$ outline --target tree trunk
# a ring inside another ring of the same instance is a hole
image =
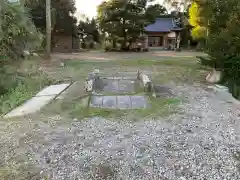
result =
[[[51,0],[46,0],[46,46],[45,55],[47,59],[50,59],[51,49]]]
[[[112,37],[112,48],[114,49],[118,48],[117,47],[116,37]]]

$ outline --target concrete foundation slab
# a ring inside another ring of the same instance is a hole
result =
[[[29,100],[22,105],[13,110],[3,117],[9,118],[12,117],[21,116],[37,112],[38,111],[47,104],[55,98],[55,95],[50,95],[52,96],[44,96],[34,97]]]
[[[116,109],[133,109],[146,108],[148,104],[147,98],[144,96],[133,96],[125,95],[127,96],[121,95],[123,96],[92,96],[90,106],[93,107],[103,108]]]
[[[132,109],[146,108],[147,106],[147,98],[144,96],[130,96],[132,104]]]
[[[103,96],[92,96],[91,99],[90,106],[93,107],[102,107],[103,103]]]
[[[117,96],[117,108],[120,109],[131,109],[131,100],[129,96]]]
[[[103,106],[101,107],[106,108],[117,109],[117,105],[116,96],[103,96]]]
[[[71,85],[69,84],[60,84],[56,85],[51,85],[45,88],[35,95],[38,96],[45,96],[52,95],[56,95],[60,93],[64,90],[69,86]]]

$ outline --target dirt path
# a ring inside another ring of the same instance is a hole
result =
[[[55,59],[73,59],[93,61],[100,61],[119,60],[124,60],[129,59],[127,60],[134,59],[150,59],[148,58],[154,59],[158,59],[160,60],[168,57],[183,58],[190,58],[203,55],[203,53],[199,52],[199,53],[188,51],[179,52],[165,51],[154,51],[138,53],[132,52],[133,53],[129,53],[121,52],[123,53],[113,52],[107,52],[109,53],[98,51],[88,51],[90,52],[72,53],[56,53],[52,54],[52,58]]]

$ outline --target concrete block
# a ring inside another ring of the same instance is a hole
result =
[[[55,85],[51,85],[45,88],[35,95],[38,96],[46,96],[53,95],[57,95],[61,93],[63,91],[69,86],[70,86],[69,82],[68,84],[61,84]]]
[[[23,116],[29,114],[34,113],[38,111],[47,104],[54,99],[56,95],[51,95],[47,96],[40,96],[34,97],[29,100],[23,104],[13,110],[3,117],[8,118],[20,116]]]

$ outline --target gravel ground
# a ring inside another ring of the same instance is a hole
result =
[[[238,104],[230,103],[228,97],[224,99],[222,93],[215,93],[211,90],[206,90],[200,87],[186,86],[173,87],[173,91],[177,96],[186,97],[186,102],[180,105],[181,109],[180,113],[172,115],[166,119],[145,119],[134,122],[127,120],[118,121],[103,119],[98,117],[82,121],[75,120],[60,126],[54,123],[58,116],[52,118],[47,125],[36,121],[29,122],[28,129],[24,128],[20,134],[21,127],[18,127],[18,132],[12,127],[7,134],[1,136],[1,142],[5,141],[12,142],[18,152],[24,152],[32,155],[30,159],[41,170],[38,172],[42,178],[45,174],[50,180],[88,180],[92,179],[137,180],[226,180],[236,180],[240,179],[240,135],[240,126]],[[13,153],[9,152],[2,154],[5,163]],[[5,148],[1,148],[2,153]]]

